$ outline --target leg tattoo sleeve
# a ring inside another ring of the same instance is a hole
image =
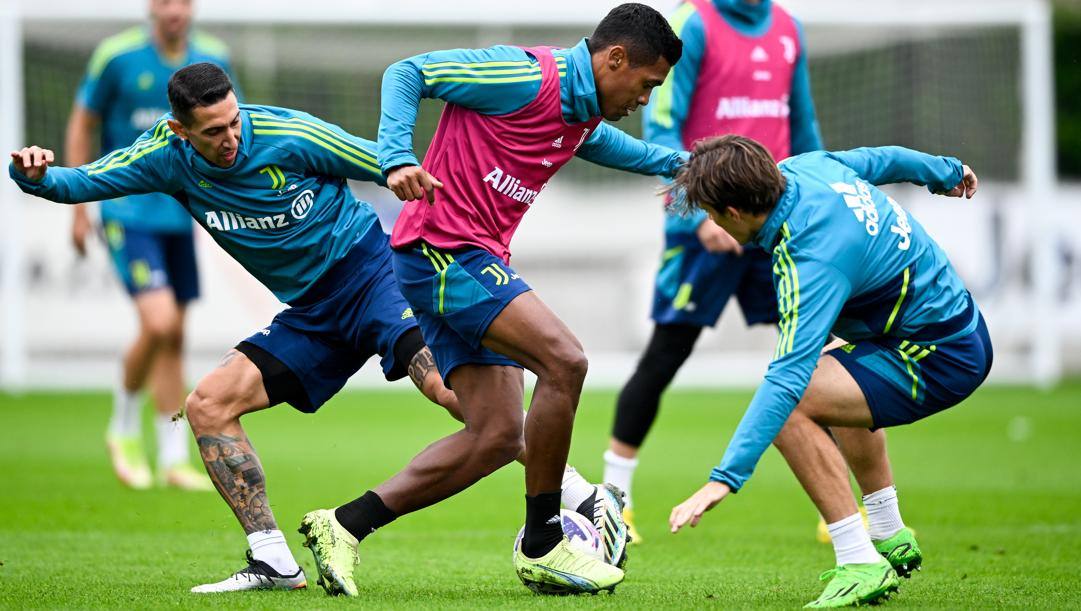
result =
[[[259,459],[246,436],[240,438],[224,435],[198,436],[197,441],[202,459],[211,478],[222,497],[232,509],[247,534],[261,530],[276,530],[277,526],[267,500],[265,478]]]

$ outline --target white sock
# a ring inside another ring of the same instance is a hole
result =
[[[827,525],[835,551],[837,566],[854,563],[866,564],[879,562],[882,558],[875,549],[869,536],[863,525],[861,516],[858,512],[839,521]]]
[[[881,541],[893,536],[905,527],[900,514],[897,494],[895,486],[890,486],[863,496],[863,502],[867,512],[869,525],[868,529],[871,539]]]
[[[587,481],[572,467],[568,465],[565,469],[563,476],[561,490],[561,500],[565,508],[574,511],[595,492],[596,487]]]
[[[246,535],[254,558],[268,564],[282,575],[291,576],[296,574],[299,568],[287,544],[283,533],[279,530],[262,530]]]
[[[139,391],[128,391],[120,380],[115,388],[113,398],[113,411],[109,426],[109,433],[116,436],[132,437],[141,435],[141,399]]]
[[[632,496],[631,491],[633,475],[638,463],[638,459],[622,457],[609,450],[604,453],[605,466],[603,482],[611,483],[620,488],[625,494],[625,506],[629,508],[632,504]]]
[[[158,469],[162,470],[189,462],[189,428],[185,419],[172,420],[172,416],[158,413],[155,418],[155,428],[157,432],[158,454]]]

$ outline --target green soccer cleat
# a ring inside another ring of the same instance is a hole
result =
[[[603,589],[613,593],[615,586],[624,580],[624,571],[584,552],[573,549],[565,536],[549,553],[538,559],[527,558],[518,548],[514,554],[514,564],[517,574],[525,586],[538,594],[563,595],[586,593],[595,594]]]
[[[819,579],[829,581],[819,598],[807,604],[804,608],[826,608],[852,606],[864,604],[876,604],[886,599],[899,588],[900,579],[888,561],[884,559],[879,562],[868,564],[847,564],[836,567],[823,573]]]
[[[303,516],[299,531],[305,538],[303,545],[311,550],[320,576],[318,582],[329,595],[358,596],[358,590],[354,580],[354,568],[359,563],[358,542],[355,537],[339,524],[332,509],[311,511]]]
[[[906,527],[888,539],[873,542],[877,551],[888,560],[900,577],[909,578],[914,571],[920,570],[922,563],[922,553],[915,538],[915,532],[911,529]]]

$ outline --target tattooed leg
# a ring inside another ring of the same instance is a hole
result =
[[[202,435],[197,438],[199,450],[209,475],[222,497],[231,508],[246,533],[278,529],[267,500],[265,478],[261,464],[247,437],[241,432],[240,438],[227,435]]]
[[[464,422],[464,420],[456,395],[446,387],[434,361],[431,351],[427,346],[423,346],[412,358],[407,368],[407,372],[414,385],[431,401],[444,407],[458,422]]]

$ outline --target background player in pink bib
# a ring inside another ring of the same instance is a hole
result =
[[[682,45],[662,16],[645,5],[624,4],[611,11],[591,37],[568,49],[498,47],[428,53],[392,65],[384,75],[378,157],[391,189],[407,203],[392,235],[395,272],[442,373],[459,397],[466,428],[429,446],[407,469],[369,494],[367,532],[395,517],[446,498],[514,459],[526,442],[526,531],[514,558],[518,575],[526,585],[539,592],[582,592],[614,588],[621,580],[625,532],[606,532],[606,564],[569,547],[559,521],[560,489],[576,409],[587,365],[581,344],[510,266],[510,241],[519,222],[557,170],[575,155],[608,166],[649,175],[673,176],[684,160],[678,151],[633,139],[600,119],[618,120],[648,102],[651,90],[661,84],[680,57]],[[422,169],[413,151],[412,140],[418,105],[424,96],[448,102]],[[523,366],[537,374],[538,380],[523,431]],[[586,486],[583,497],[562,500],[594,507],[589,497],[614,491]]]
[[[650,142],[689,151],[695,141],[732,132],[762,142],[777,160],[822,148],[811,93],[806,54],[799,25],[784,9],[768,0],[684,0],[668,19],[684,46],[684,55],[664,85],[656,92],[644,113],[644,138]],[[700,211],[687,216],[668,214],[665,226],[665,248],[656,280],[651,316],[656,326],[635,371],[619,394],[609,447],[605,454],[604,480],[621,488],[626,494],[625,520],[636,542],[642,541],[634,527],[632,483],[640,449],[657,416],[661,396],[692,351],[704,327],[715,325],[732,296],[737,298],[747,325],[777,323],[771,259],[760,247],[742,247]]]

